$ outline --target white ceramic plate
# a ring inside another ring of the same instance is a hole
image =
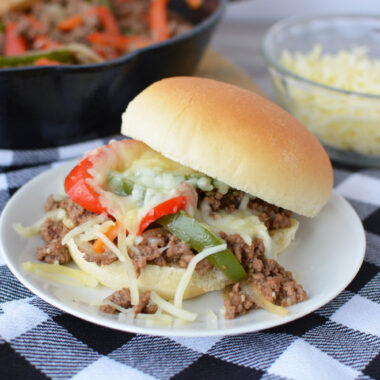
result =
[[[281,317],[262,310],[251,311],[246,315],[229,322],[220,317],[216,325],[211,326],[205,316],[205,310],[211,308],[218,316],[223,303],[222,292],[213,292],[193,300],[184,302],[184,308],[200,313],[198,320],[188,325],[177,327],[148,327],[145,320],[120,321],[117,316],[100,313],[96,308],[79,300],[99,300],[112,292],[100,286],[94,289],[64,286],[37,277],[22,269],[22,262],[34,260],[36,247],[42,243],[39,237],[25,239],[19,237],[11,226],[18,221],[25,225],[30,225],[43,215],[43,203],[50,194],[62,192],[62,184],[65,176],[75,162],[69,162],[41,174],[21,188],[12,198],[3,211],[0,222],[0,248],[11,271],[27,288],[47,302],[66,312],[93,323],[124,331],[147,334],[169,336],[204,336],[237,334],[256,331],[280,325],[301,317],[317,309],[328,302],[340,293],[356,275],[364,258],[365,248],[365,236],[360,219],[352,208],[341,196],[334,192],[324,210],[314,219],[299,217],[300,227],[295,241],[289,250],[280,256],[279,261],[287,269],[293,272],[308,294],[309,300],[289,308],[289,315]]]

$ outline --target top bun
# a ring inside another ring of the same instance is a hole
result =
[[[224,83],[208,79],[192,77],[172,77],[152,84],[131,101],[123,115],[122,133],[145,143],[168,158],[220,180],[233,187],[258,197],[270,203],[306,216],[313,217],[319,212],[329,199],[333,182],[332,168],[328,156],[319,142],[304,126],[284,110],[262,97],[246,90]]]

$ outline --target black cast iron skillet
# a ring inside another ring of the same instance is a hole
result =
[[[25,149],[58,146],[113,134],[120,132],[121,115],[130,100],[151,83],[165,77],[192,74],[224,10],[226,0],[204,0],[204,4],[200,10],[190,10],[185,4],[184,0],[170,0],[170,7],[195,25],[190,31],[166,41],[130,53],[118,59],[99,64],[83,65],[71,65],[51,67],[33,67],[0,69],[0,148],[17,149]]]

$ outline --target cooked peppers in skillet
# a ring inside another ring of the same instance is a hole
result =
[[[27,54],[18,56],[0,56],[0,67],[15,67],[35,65],[38,66],[53,64],[57,65],[67,63],[73,63],[74,59],[73,55],[71,51],[66,49],[51,50],[53,51],[31,53]]]
[[[0,14],[0,52],[1,62],[0,67],[11,67],[37,65],[83,64],[96,63],[117,58],[133,50],[163,41],[188,30],[193,26],[179,15],[169,9],[168,0],[71,0],[40,0],[24,8],[0,7]],[[64,58],[50,52],[45,56],[42,52],[57,49],[68,50],[70,44],[81,45]],[[202,0],[186,0],[188,6],[195,9],[199,8],[202,4]],[[36,55],[40,58],[33,59]]]

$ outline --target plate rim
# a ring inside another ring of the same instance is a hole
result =
[[[212,328],[208,329],[174,329],[170,327],[158,328],[141,326],[133,324],[123,324],[117,320],[105,319],[100,316],[88,314],[71,306],[63,301],[57,300],[50,296],[45,291],[41,290],[31,282],[23,275],[22,270],[12,263],[4,246],[3,235],[4,225],[13,203],[27,190],[27,186],[40,181],[45,177],[63,167],[70,167],[79,161],[75,159],[62,162],[39,174],[27,182],[16,191],[8,201],[1,213],[0,220],[0,252],[7,266],[12,273],[26,288],[49,304],[64,312],[97,325],[114,329],[120,331],[138,334],[171,337],[197,337],[228,336],[261,331],[271,328],[277,327],[296,320],[317,310],[332,300],[346,288],[356,276],[360,269],[364,260],[366,249],[366,237],[362,222],[356,211],[346,199],[333,189],[328,204],[333,197],[344,208],[352,214],[351,222],[358,224],[357,238],[360,243],[361,251],[358,251],[357,259],[355,265],[352,270],[345,283],[338,287],[326,298],[322,298],[320,302],[315,304],[311,307],[295,313],[291,313],[287,316],[277,320],[269,320],[265,323],[261,323],[259,328],[254,328],[251,322],[241,326]]]

